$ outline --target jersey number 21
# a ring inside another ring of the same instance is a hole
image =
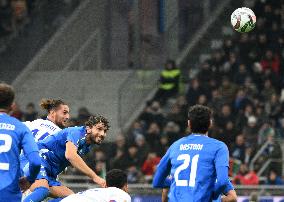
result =
[[[186,186],[193,187],[195,186],[195,182],[197,169],[197,165],[199,157],[199,154],[194,155],[192,158],[192,161],[189,154],[182,154],[177,157],[177,160],[183,160],[183,163],[178,167],[177,168],[174,174],[175,182],[176,182],[176,186]],[[191,161],[191,166],[189,180],[183,180],[179,179],[179,176],[180,172],[186,169],[190,166],[190,159]]]

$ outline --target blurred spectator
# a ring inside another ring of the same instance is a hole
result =
[[[263,160],[259,163],[263,163],[268,159],[278,160],[282,159],[282,154],[281,147],[279,143],[274,137],[275,135],[275,133],[269,133],[267,137],[267,142],[268,144],[265,149],[264,152],[261,157],[262,159]],[[282,162],[280,161],[278,162],[273,162],[270,164],[270,168],[275,170],[277,173],[281,173],[282,171]]]
[[[155,151],[159,157],[161,157],[165,154],[168,149],[170,145],[168,136],[166,135],[162,135],[159,142],[159,146],[156,148],[154,148]]]
[[[275,170],[270,170],[267,177],[266,184],[269,185],[283,185],[283,181],[279,175],[278,176]]]
[[[96,174],[102,178],[105,178],[106,174],[106,163],[102,161],[96,161],[95,164],[95,166],[93,170],[94,170]]]
[[[224,100],[220,93],[219,89],[213,89],[211,93],[211,100],[208,104],[208,106],[212,108],[214,112],[214,113],[218,113],[221,109],[223,104],[224,104]]]
[[[273,53],[272,50],[268,50],[265,52],[265,56],[261,61],[261,63],[260,61],[263,71],[265,71],[267,69],[271,69],[275,74],[279,75],[280,71],[280,63],[279,56]]]
[[[133,142],[135,141],[136,137],[144,133],[144,131],[142,121],[138,120],[137,120],[132,124],[132,128],[131,126],[129,134],[128,136],[131,143],[135,143]]]
[[[236,138],[236,140],[235,144],[233,144],[231,149],[230,150],[231,157],[232,157],[239,160],[244,163],[245,157],[246,146],[245,145],[245,139],[243,134],[239,134]]]
[[[16,118],[21,121],[22,121],[23,116],[23,112],[21,111],[20,107],[17,103],[13,103],[11,113],[10,111],[10,115]]]
[[[249,171],[249,170],[246,164],[241,164],[239,174],[234,177],[233,182],[234,184],[239,185],[258,185],[259,183],[259,177],[257,175],[254,171]]]
[[[216,113],[215,117],[214,118],[216,125],[219,127],[221,132],[223,132],[223,129],[227,126],[225,125],[229,122],[234,122],[234,115],[233,117],[231,106],[228,104],[224,104],[221,109],[221,112],[220,113]]]
[[[248,116],[248,121],[246,126],[244,127],[243,132],[245,136],[246,141],[251,145],[255,146],[257,145],[258,135],[258,129],[257,120],[255,116],[250,116],[249,118]]]
[[[127,166],[132,165],[130,164],[134,164],[138,167],[141,167],[144,159],[139,155],[138,151],[138,147],[135,145],[130,145],[128,148],[127,153],[128,154],[123,157],[125,157],[124,161],[126,162]]]
[[[245,106],[249,104],[250,103],[252,102],[247,98],[247,96],[245,90],[243,88],[239,88],[237,92],[236,96],[234,100],[234,111],[239,112],[237,111],[244,110]]]
[[[230,81],[228,77],[226,77],[226,76],[222,78],[222,83],[219,90],[220,90],[221,95],[227,103],[231,103],[232,102],[237,89],[236,88],[235,84]]]
[[[169,121],[176,123],[180,128],[185,126],[186,124],[185,122],[186,118],[182,112],[181,109],[178,104],[177,105],[176,103],[172,105],[169,113],[167,114],[166,119]]]
[[[157,123],[153,122],[154,123],[151,123],[145,135],[146,139],[150,146],[150,148],[155,148],[159,145],[159,141],[161,134],[161,129]]]
[[[115,142],[109,147],[107,147],[107,153],[106,151],[107,157],[107,158],[111,158],[117,155],[118,151],[120,151],[124,154],[126,154],[127,147],[126,143],[126,139],[124,135],[119,133],[119,134],[116,135]]]
[[[245,154],[244,163],[248,165],[250,164],[253,157],[255,151],[254,151],[252,147],[247,147],[245,150]]]
[[[206,86],[210,85],[209,84],[210,79],[214,77],[214,73],[208,61],[205,61],[202,65],[201,63],[201,68],[197,76],[198,80],[203,84]]]
[[[124,160],[128,157],[126,157],[126,153],[124,149],[123,150],[119,149],[116,152],[115,156],[112,158],[110,158],[110,169],[116,169],[114,168],[124,170],[128,167],[128,162]]]
[[[266,113],[270,115],[271,120],[273,120],[274,126],[281,114],[281,109],[282,111],[280,100],[279,102],[279,98],[277,94],[272,94],[269,101],[267,103],[266,101],[265,109]]]
[[[187,102],[189,105],[190,106],[196,104],[197,101],[199,96],[202,94],[204,94],[204,91],[200,85],[200,83],[198,79],[197,78],[193,78],[195,79],[192,79],[190,83],[189,88],[186,95],[187,101]]]
[[[127,171],[127,180],[129,184],[137,183],[141,183],[143,182],[142,177],[143,179],[143,176],[141,172],[136,166],[133,162],[132,164],[128,166]]]
[[[228,61],[224,63],[223,67],[222,68],[223,75],[229,77],[231,79],[233,79],[235,75],[239,65],[239,62],[238,62],[236,54],[234,52],[230,52],[228,56]],[[230,39],[229,41],[231,42]]]
[[[149,144],[145,141],[145,137],[144,136],[140,134],[141,135],[137,135],[135,139],[136,147],[137,145],[139,158],[140,159],[143,161],[145,160],[150,150]]]
[[[81,107],[80,109],[79,107],[77,118],[77,122],[78,120],[79,125],[84,125],[84,124],[88,119],[91,115],[91,114],[87,108],[85,107]]]
[[[170,145],[174,142],[179,139],[183,136],[180,132],[180,127],[175,123],[170,121],[170,122],[167,123],[163,130],[165,132],[162,134],[168,137],[169,143]]]
[[[272,85],[272,83],[270,79],[266,79],[264,82],[264,86],[262,90],[261,91],[261,95],[265,102],[269,101],[272,95],[276,93],[276,91]]]
[[[69,118],[66,124],[66,127],[70,127],[79,126],[79,124],[77,120],[78,119],[73,118]]]
[[[158,124],[160,128],[164,123],[165,119],[163,114],[162,113],[162,109],[159,102],[158,101],[154,101],[152,102],[148,102],[146,107],[144,111],[140,116],[140,119],[146,123],[146,126],[144,127],[148,128],[150,124],[154,122]]]
[[[154,100],[158,100],[163,106],[167,101],[168,99],[172,97],[177,95],[179,91],[180,76],[181,74],[180,70],[176,67],[175,61],[171,60],[168,60],[165,65],[165,67],[160,76],[160,83],[158,91],[155,96],[154,99]]]
[[[14,22],[17,24],[23,23],[27,18],[27,7],[26,0],[11,0],[12,11],[13,11]]]
[[[35,108],[35,105],[32,103],[28,103],[26,107],[26,111],[23,115],[23,121],[32,121],[36,119],[37,119],[38,115],[38,113]]]
[[[250,74],[247,69],[246,65],[242,63],[242,65],[241,63],[238,67],[238,69],[234,75],[234,82],[238,85],[244,85],[245,81],[246,78],[250,76]]]
[[[161,158],[157,156],[158,155],[154,152],[149,152],[147,156],[147,158],[144,162],[142,166],[142,171],[145,176],[145,180],[150,183],[151,183],[153,178],[153,174],[155,173],[156,169],[156,167],[160,161]]]

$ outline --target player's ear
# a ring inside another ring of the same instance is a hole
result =
[[[209,127],[207,128],[211,128],[213,125],[213,121],[214,120],[210,119]]]
[[[122,188],[122,190],[128,193],[128,184],[126,183]]]

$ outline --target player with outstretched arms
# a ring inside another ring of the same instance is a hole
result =
[[[201,105],[196,105],[189,108],[188,119],[188,125],[191,131],[191,134],[178,140],[172,144],[161,160],[157,168],[153,181],[153,187],[160,188],[164,188],[165,180],[169,174],[173,176],[168,197],[170,202],[180,202],[184,201],[199,202],[211,201],[213,199],[217,199],[219,195],[225,191],[226,186],[229,182],[228,176],[229,160],[229,154],[227,146],[222,142],[207,136],[211,121],[212,112],[209,108]]]
[[[106,175],[106,184],[107,188],[99,188],[91,189],[75,194],[73,194],[63,199],[62,202],[77,202],[81,201],[88,202],[131,202],[131,198],[129,194],[128,193],[127,176],[122,170],[116,169],[114,169],[109,171]]]
[[[39,202],[45,199],[49,194],[50,188],[57,189],[57,193],[60,193],[60,198],[55,199],[52,201],[58,201],[65,197],[75,193],[57,181],[57,176],[67,167],[71,165],[92,179],[96,183],[102,187],[105,187],[105,180],[101,178],[90,168],[87,165],[81,157],[89,152],[92,145],[96,144],[100,145],[106,136],[106,133],[109,128],[108,120],[102,116],[91,116],[87,122],[86,120],[85,126],[65,128],[57,133],[49,136],[37,143],[41,154],[41,169],[35,181],[32,185],[30,189],[33,192],[25,198],[23,202]],[[26,166],[24,168],[25,175],[27,173]]]
[[[38,148],[29,129],[21,122],[15,118],[8,115],[10,110],[15,96],[14,91],[11,86],[0,82],[0,194],[0,201],[5,202],[20,201],[22,196],[21,190],[19,189],[26,190],[33,183],[40,169],[41,161],[39,155]],[[29,163],[27,170],[30,172],[24,177],[20,178],[20,171],[19,158],[21,149],[23,149]]]

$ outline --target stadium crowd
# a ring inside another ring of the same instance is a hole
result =
[[[235,184],[251,185],[264,184],[283,184],[282,173],[282,153],[279,139],[284,140],[284,59],[283,40],[284,18],[283,14],[284,4],[280,1],[262,1],[258,0],[253,9],[257,17],[257,28],[249,34],[236,34],[232,37],[223,39],[223,48],[213,51],[210,59],[201,63],[196,76],[191,76],[184,93],[179,92],[180,83],[175,81],[180,80],[180,73],[171,60],[161,74],[160,87],[157,95],[154,99],[147,102],[143,111],[126,134],[118,134],[114,143],[105,143],[87,157],[89,164],[100,176],[104,177],[107,170],[115,168],[127,171],[129,183],[150,183],[152,179],[157,164],[170,145],[176,140],[189,132],[186,125],[188,107],[197,104],[209,106],[214,110],[214,123],[210,130],[209,135],[226,143],[230,152],[230,174]],[[32,120],[38,117],[38,113],[31,102],[26,108],[26,112],[22,112],[16,104],[12,115],[23,121]],[[81,125],[92,114],[84,107],[79,110],[78,115],[70,120],[70,125]],[[268,159],[275,159],[262,174],[268,176],[262,182],[257,174]],[[170,71],[175,71],[173,79],[164,78]],[[253,157],[262,149],[261,155],[252,163]],[[165,84],[173,84],[169,86],[163,88]],[[67,172],[76,172],[71,169]]]

